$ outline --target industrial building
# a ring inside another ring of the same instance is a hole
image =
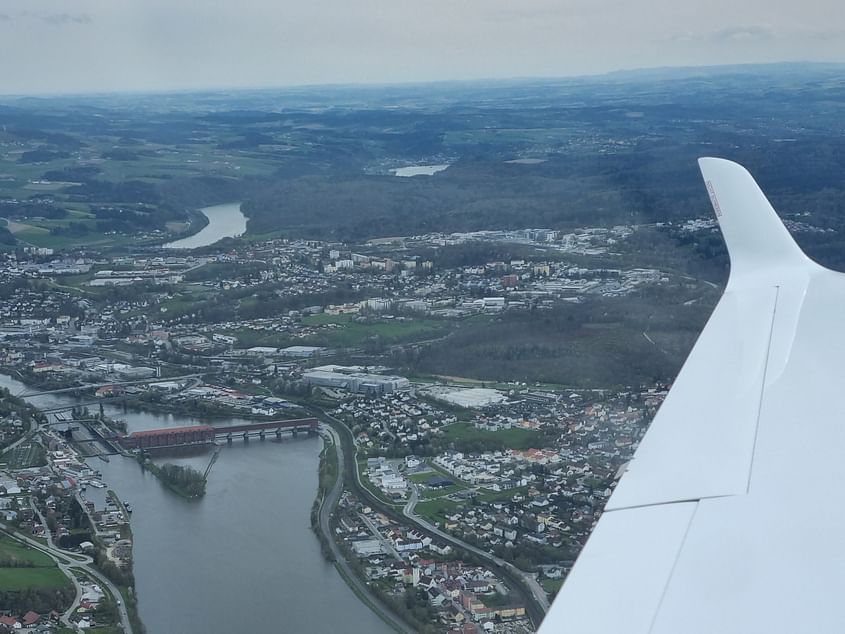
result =
[[[361,373],[344,373],[321,370],[313,370],[303,373],[303,379],[310,385],[335,389],[343,389],[354,393],[373,394],[390,394],[410,389],[410,382],[404,377],[380,375]]]
[[[299,358],[309,358],[317,356],[326,351],[326,347],[295,345],[280,349],[279,352],[283,356]]]

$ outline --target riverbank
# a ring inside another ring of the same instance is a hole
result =
[[[405,623],[403,619],[366,585],[351,564],[349,554],[343,551],[334,539],[332,529],[332,518],[339,499],[344,487],[344,468],[346,461],[343,448],[336,433],[333,429],[330,433],[331,445],[325,444],[321,457],[325,462],[325,466],[321,464],[319,471],[321,475],[326,474],[322,484],[327,484],[331,478],[332,462],[335,463],[336,474],[330,487],[323,496],[319,494],[315,502],[317,514],[317,525],[315,529],[325,556],[327,548],[338,573],[364,606],[368,608],[387,625],[396,632],[413,634],[416,630]],[[334,453],[334,462],[330,457]],[[314,517],[312,508],[312,522]]]
[[[385,634],[394,630],[356,595],[334,564],[326,562],[308,520],[319,487],[317,461],[320,448],[316,437],[303,437],[223,446],[203,498],[187,500],[167,489],[136,461],[117,458],[96,466],[109,486],[132,505],[133,563],[139,612],[150,634],[178,631],[236,631],[243,628],[243,613],[250,614],[250,623],[279,624],[286,630],[347,632],[351,634]],[[201,424],[197,418],[170,412],[142,412],[131,407],[124,410],[120,401],[103,402],[106,416],[126,420],[129,432]],[[45,409],[78,406],[79,402],[68,394],[51,394],[29,398],[30,403]],[[173,456],[172,461],[204,471],[210,459],[206,453]],[[26,392],[26,386],[10,377],[0,377],[0,383],[14,393]],[[248,577],[220,577],[220,569],[249,569]],[[106,489],[88,489],[89,497],[99,504],[106,498]],[[220,418],[220,424],[238,424],[238,415]],[[266,602],[268,588],[278,599]],[[229,608],[233,603],[242,607],[236,612]],[[326,603],[335,607],[325,611]]]
[[[239,237],[245,233],[247,224],[247,218],[242,212],[240,202],[221,204],[202,208],[198,210],[208,219],[208,223],[196,233],[190,236],[164,244],[162,247],[166,249],[195,249],[213,244],[225,238]]]
[[[327,561],[334,562],[335,558],[330,544],[331,536],[324,534],[320,527],[320,515],[326,497],[336,484],[338,476],[338,457],[334,442],[330,443],[326,441],[324,436],[324,446],[320,453],[318,469],[318,491],[311,512],[311,526],[320,541],[322,552]]]
[[[197,400],[197,404],[189,404],[184,402],[155,402],[136,397],[128,397],[121,401],[120,406],[133,411],[160,414],[189,416],[193,418],[214,420],[219,419],[230,419],[234,418],[253,421],[272,421],[274,417],[263,415],[257,415],[247,411],[240,411]]]
[[[93,564],[99,572],[111,580],[116,585],[120,595],[113,598],[121,602],[135,634],[145,634],[146,630],[139,613],[137,599],[134,589],[135,583],[133,557],[123,558],[124,566],[119,565],[114,556],[114,547],[106,547],[101,538],[95,537],[94,542],[97,549],[93,560]],[[123,519],[118,528],[121,541],[128,542],[130,554],[134,544],[129,512],[114,490],[108,489],[105,496],[119,512]],[[119,614],[118,608],[121,603],[110,602],[102,608],[112,610],[115,615]],[[94,520],[88,515],[92,530],[96,533],[97,528]]]
[[[364,486],[360,479],[355,458],[356,449],[352,433],[346,425],[320,408],[314,407],[311,411],[334,430],[333,436],[340,446],[339,455],[348,454],[347,459],[340,464],[341,476],[346,478],[349,490],[361,500],[387,517],[399,523],[412,523],[417,532],[434,538],[444,539],[466,561],[487,566],[503,579],[525,605],[527,614],[535,627],[539,626],[545,614],[545,609],[519,571],[508,563],[439,530],[412,514],[407,514],[385,503]]]

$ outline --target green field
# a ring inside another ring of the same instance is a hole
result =
[[[503,442],[508,448],[517,449],[527,449],[537,447],[540,435],[536,432],[517,428],[506,429],[498,431],[489,431],[476,429],[471,423],[454,423],[443,428],[448,439],[469,441],[480,440],[493,440]]]
[[[0,542],[0,591],[16,591],[31,588],[61,588],[68,585],[69,581],[50,558],[45,554],[8,538],[2,538]],[[11,563],[17,563],[17,566],[5,567]],[[20,567],[21,564],[32,567]]]
[[[489,503],[500,501],[506,501],[511,499],[515,495],[519,493],[524,495],[527,493],[528,487],[519,487],[514,489],[502,491],[496,491],[481,489],[477,497],[478,501]]]
[[[160,304],[160,307],[166,309],[164,312],[170,317],[186,314],[194,309],[196,302],[210,299],[217,291],[211,288],[195,285],[185,285],[181,287],[180,292],[174,295],[172,299],[167,299]]]
[[[558,592],[563,583],[564,579],[544,579],[540,582],[542,586],[546,592],[553,596]]]
[[[465,490],[469,487],[461,483],[458,479],[439,468],[429,464],[429,470],[422,473],[414,473],[407,477],[408,480],[422,486],[419,487],[421,500],[429,500],[444,497],[457,492]],[[425,482],[429,479],[440,476],[453,480],[454,484],[445,487],[435,488],[429,488],[425,486]]]
[[[419,502],[414,509],[415,513],[426,518],[430,521],[435,522],[442,522],[446,513],[451,513],[464,504],[445,498],[438,498],[436,499]]]
[[[51,567],[55,564],[50,557],[38,550],[30,548],[23,544],[8,538],[0,538],[0,561],[13,560],[30,563],[35,566],[40,567]]]
[[[446,496],[466,489],[467,488],[459,484],[454,484],[445,487],[437,488],[426,488],[421,491],[421,499],[425,500],[441,498]]]
[[[69,581],[58,568],[35,567],[33,568],[0,568],[0,591],[16,591],[31,588],[60,588],[68,585]]]
[[[92,232],[81,236],[57,235],[50,233],[49,229],[39,225],[43,223],[33,224],[22,230],[14,233],[15,237],[22,242],[37,247],[58,249],[79,246],[91,247],[96,246],[110,246],[120,244],[137,244],[138,240],[131,236],[121,235],[106,235],[102,233]]]
[[[415,473],[408,476],[407,479],[412,482],[418,483],[422,483],[435,476],[439,473],[429,469],[429,471],[421,473]]]
[[[353,316],[348,314],[334,315],[322,313],[320,314],[312,315],[302,318],[303,325],[318,326],[330,324],[347,325],[352,321]]]
[[[386,345],[436,338],[447,334],[450,329],[450,322],[424,318],[405,321],[386,321],[370,323],[355,322],[352,315],[329,315],[321,314],[303,318],[303,324],[319,328],[314,335],[303,338],[296,338],[287,333],[241,329],[224,332],[238,338],[238,347],[245,348],[255,346],[285,347],[291,345],[311,345],[326,346],[335,348],[358,347],[375,340]],[[249,300],[244,300],[241,304],[241,308],[249,309]],[[336,324],[337,328],[325,327],[330,324]],[[178,300],[171,300],[176,308]],[[174,310],[168,310],[169,315]]]
[[[99,205],[114,205],[133,204],[133,200],[94,198],[82,201],[67,193],[81,183],[56,180],[44,181],[46,171],[78,168],[78,158],[59,158],[35,162],[19,162],[22,151],[0,154],[0,190],[5,195],[24,200],[34,195],[47,194],[55,199],[56,204],[68,210],[70,214],[63,218],[23,218],[9,229],[23,245],[60,249],[82,246],[111,247],[138,243],[138,238],[131,235],[105,233],[98,228],[98,218],[90,212],[89,201]],[[230,179],[271,174],[275,168],[272,160],[246,151],[220,149],[220,141],[235,141],[239,136],[224,133],[205,144],[198,143],[187,146],[153,143],[145,143],[142,148],[135,148],[136,156],[130,160],[103,158],[120,140],[119,136],[86,137],[87,153],[98,158],[98,180],[114,183],[139,181],[161,187],[176,178],[188,180],[195,177],[216,177]],[[54,234],[49,230],[68,227],[72,223],[87,228],[86,234]],[[179,200],[174,207],[192,207],[192,203]],[[35,143],[25,149],[35,149]]]
[[[324,326],[330,324],[336,324],[342,327],[321,329],[314,339],[324,340],[327,345],[333,347],[354,347],[374,338],[385,344],[391,344],[435,338],[446,335],[450,330],[450,323],[442,320],[419,318],[399,321],[395,320],[376,321],[371,323],[356,322],[353,315],[328,315],[322,314],[303,318],[303,324],[314,326]]]

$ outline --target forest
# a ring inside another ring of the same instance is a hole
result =
[[[0,141],[0,171],[14,176],[0,183],[0,202],[15,203],[10,216],[54,219],[35,223],[54,230],[51,245],[63,236],[118,234],[126,236],[149,230],[176,231],[171,225],[197,219],[198,207],[240,200],[249,219],[248,234],[360,241],[372,237],[486,229],[540,228],[569,229],[580,226],[664,222],[711,215],[695,159],[702,155],[721,155],[747,165],[785,218],[798,218],[824,232],[800,234],[797,239],[826,264],[842,265],[842,207],[845,197],[841,176],[845,162],[842,66],[819,64],[776,64],[545,80],[370,88],[340,87],[179,96],[149,96],[134,105],[118,97],[96,96],[0,104],[5,127]],[[416,163],[450,165],[433,176],[396,177],[391,170]],[[32,185],[37,177],[50,183]]]

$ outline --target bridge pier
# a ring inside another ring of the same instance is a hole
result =
[[[230,445],[236,438],[242,438],[244,443],[250,443],[250,436],[257,437],[263,442],[274,434],[277,440],[281,441],[284,434],[290,433],[294,437],[303,435],[314,436],[317,432],[317,419],[296,419],[292,420],[267,422],[258,422],[214,428],[208,427],[213,431],[214,437],[221,439],[225,438],[226,442]]]

